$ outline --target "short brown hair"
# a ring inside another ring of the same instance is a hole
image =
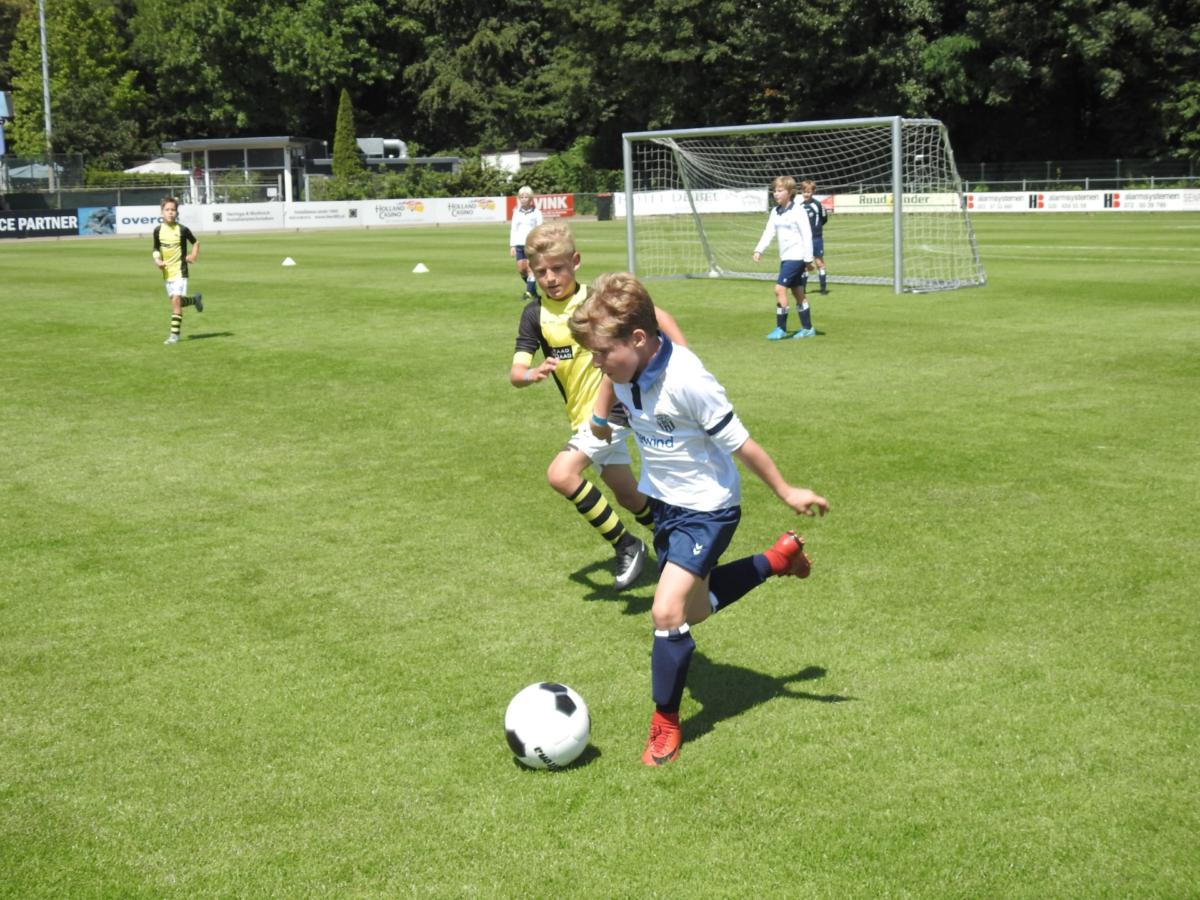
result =
[[[538,226],[531,230],[526,240],[525,247],[526,253],[532,262],[542,256],[549,255],[571,257],[577,252],[573,234],[567,224],[557,221],[551,221]]]
[[[628,340],[636,329],[642,329],[647,335],[657,336],[658,328],[655,307],[647,290],[635,276],[627,272],[601,274],[590,285],[588,299],[576,309],[569,322],[571,333],[580,344],[588,348],[591,337],[600,337],[612,340]]]
[[[178,209],[179,203],[177,198],[169,195],[162,198],[160,202],[160,211],[167,203],[173,203]]]
[[[802,180],[799,185],[801,192],[810,191],[815,192],[816,184],[814,180]]]

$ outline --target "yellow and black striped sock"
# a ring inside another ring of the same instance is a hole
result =
[[[635,518],[638,523],[650,530],[653,530],[653,517],[649,500],[648,499],[641,510],[635,513]]]
[[[174,335],[179,335],[181,331],[182,315],[172,314],[170,328],[170,333]]]
[[[181,306],[185,308],[190,307],[194,305],[194,296],[184,296],[181,300]]]
[[[569,498],[579,512],[607,541],[616,546],[625,535],[626,531],[618,515],[598,488],[585,479],[576,491]]]

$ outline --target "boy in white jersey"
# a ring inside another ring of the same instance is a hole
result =
[[[656,707],[642,761],[648,765],[662,765],[678,758],[681,741],[679,710],[694,642],[689,629],[729,605],[773,575],[807,577],[811,567],[802,538],[789,530],[763,553],[718,566],[719,555],[728,547],[740,519],[740,480],[734,457],[761,480],[794,512],[810,516],[828,512],[829,501],[810,490],[786,483],[770,456],[751,437],[735,413],[724,390],[691,351],[675,344],[657,328],[654,304],[642,284],[628,272],[601,276],[592,283],[590,297],[573,312],[569,328],[579,344],[591,350],[593,364],[605,374],[605,387],[600,391],[594,422],[604,421],[612,394],[625,407],[642,456],[640,490],[649,497],[654,520],[654,543],[660,574],[653,602],[652,695]],[[594,432],[601,440],[608,436],[607,425],[596,424]]]
[[[766,336],[770,340],[781,340],[787,338],[788,294],[789,289],[795,298],[801,327],[792,337],[797,339],[815,336],[804,286],[806,270],[813,258],[813,234],[809,218],[802,205],[795,204],[796,182],[791,176],[779,176],[772,184],[772,193],[776,206],[768,216],[768,221],[752,256],[757,263],[773,239],[777,239],[780,258],[780,269],[775,286],[776,310],[776,327]]]
[[[522,186],[517,193],[518,203],[513,212],[511,222],[509,243],[510,247],[510,257],[516,260],[517,273],[526,286],[523,299],[527,302],[538,298],[536,281],[531,272],[525,250],[526,239],[532,230],[543,223],[543,216],[540,210],[536,207],[534,193],[530,186]]]

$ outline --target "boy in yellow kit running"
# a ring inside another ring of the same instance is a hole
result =
[[[160,205],[163,222],[154,228],[152,258],[158,268],[162,270],[166,291],[172,305],[170,332],[164,343],[169,346],[179,342],[182,322],[182,308],[193,305],[197,312],[203,312],[202,294],[188,295],[188,265],[197,262],[199,242],[189,228],[178,223],[178,201],[173,197],[165,197]],[[190,243],[191,253],[186,251]]]
[[[575,280],[580,261],[572,233],[566,225],[555,221],[533,228],[525,244],[526,256],[543,296],[528,303],[522,310],[510,373],[510,384],[520,389],[552,379],[565,402],[573,433],[548,466],[547,479],[555,490],[571,501],[581,515],[612,545],[615,553],[615,586],[618,591],[631,585],[642,571],[647,552],[644,542],[630,534],[601,491],[582,475],[593,463],[621,505],[632,512],[638,521],[649,528],[651,521],[647,498],[639,491],[632,472],[622,407],[610,413],[616,433],[611,443],[599,440],[591,433],[590,422],[602,373],[593,367],[591,353],[573,339],[567,323],[575,309],[587,298],[588,288]],[[674,319],[660,308],[658,323],[677,345],[686,343]],[[533,358],[540,349],[545,359],[534,367]]]

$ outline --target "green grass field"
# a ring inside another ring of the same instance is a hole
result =
[[[976,216],[988,287],[898,298],[886,289],[838,286],[813,302],[818,339],[768,344],[773,296],[767,283],[661,282],[652,286],[787,476],[830,497],[832,515],[804,526],[817,567],[808,582],[777,578],[700,627],[683,714],[686,742],[678,764],[650,771],[637,762],[649,717],[650,578],[615,596],[608,550],[545,483],[544,468],[568,432],[554,387],[515,391],[507,383],[521,289],[506,253],[507,226],[205,237],[193,280],[208,309],[186,315],[181,345],[165,348],[169,309],[145,238],[0,243],[0,897],[1200,897],[1200,465],[1200,215]],[[518,688],[544,678],[571,683],[592,707],[592,744],[578,766],[555,774],[517,768],[503,740],[503,709]],[[743,522],[727,559],[761,550],[796,519],[748,475]],[[577,223],[584,278],[624,265],[622,223]],[[830,225],[827,261],[837,274],[837,230]]]

